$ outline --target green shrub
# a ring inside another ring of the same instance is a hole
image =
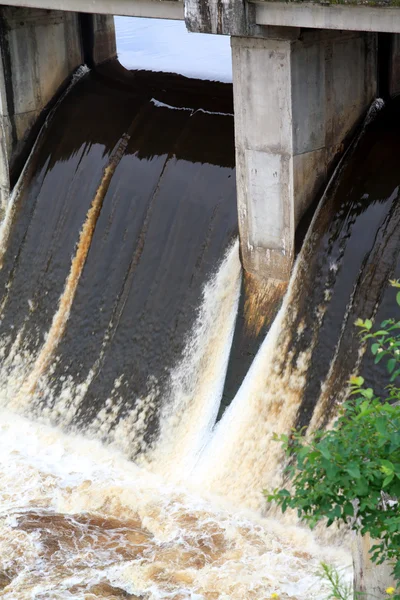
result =
[[[350,399],[343,404],[333,428],[329,430],[319,430],[306,437],[304,430],[292,431],[291,435],[274,436],[276,440],[282,443],[289,460],[286,472],[291,482],[290,489],[276,489],[272,492],[264,491],[268,501],[277,503],[284,512],[289,507],[297,510],[300,519],[308,523],[312,529],[321,519],[327,519],[328,528],[332,523],[345,523],[363,535],[369,533],[376,542],[371,551],[371,560],[378,564],[389,560],[393,567],[393,574],[398,586],[393,599],[400,600],[400,512],[397,500],[400,496],[400,404],[400,388],[395,385],[400,375],[400,320],[388,319],[374,333],[372,321],[357,319],[363,341],[372,341],[371,350],[376,362],[385,361],[389,379],[386,398],[377,398],[372,388],[365,388],[363,377],[353,377],[350,381]],[[392,281],[392,286],[400,288],[399,281]],[[395,298],[400,306],[400,291]]]

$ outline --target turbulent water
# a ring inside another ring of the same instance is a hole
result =
[[[396,105],[376,119],[350,154],[346,165],[336,176],[325,194],[298,259],[282,306],[232,404],[217,428],[202,458],[196,474],[204,487],[218,493],[227,494],[237,502],[260,510],[264,505],[262,490],[282,484],[282,471],[285,461],[278,444],[271,443],[273,432],[290,432],[290,428],[307,426],[311,429],[327,425],[335,415],[335,408],[344,397],[347,379],[360,368],[362,349],[353,324],[358,316],[385,317],[396,313],[387,310],[395,303],[388,300],[395,295],[389,288],[389,279],[400,275],[399,250],[400,205],[397,160],[399,123],[398,109]],[[382,369],[369,363],[369,375],[377,388],[382,387]]]
[[[231,87],[166,75],[125,72],[109,65],[98,72],[83,75],[52,111],[17,187],[3,224],[1,241],[0,400],[0,596],[9,599],[59,599],[136,598],[186,600],[261,600],[277,593],[282,600],[321,600],[327,591],[316,575],[320,559],[349,567],[347,549],[332,542],[320,548],[309,532],[267,514],[262,489],[280,483],[284,459],[270,435],[298,426],[328,425],[345,393],[347,377],[361,367],[362,355],[353,325],[356,316],[385,317],[393,308],[387,279],[399,275],[399,180],[397,166],[400,123],[396,106],[381,111],[352,150],[325,193],[298,258],[289,287],[277,314],[282,287],[260,286],[241,271],[237,231]],[[380,367],[368,366],[381,386]]]

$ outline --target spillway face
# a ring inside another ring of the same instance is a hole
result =
[[[227,495],[238,503],[258,509],[266,509],[261,490],[282,485],[282,471],[285,461],[278,444],[272,442],[273,432],[288,433],[293,426],[313,428],[327,425],[335,415],[337,406],[345,397],[349,376],[361,369],[362,351],[354,323],[357,317],[383,318],[394,314],[390,299],[389,279],[399,275],[399,174],[396,166],[400,125],[397,102],[392,108],[385,109],[369,126],[328,190],[315,217],[296,264],[283,304],[244,381],[209,443],[197,468],[196,476],[203,486],[214,492]],[[381,387],[385,381],[383,369],[375,367],[368,361],[369,377]]]
[[[231,250],[237,234],[235,191],[232,98],[229,86],[210,84],[218,111],[208,111],[209,99],[198,90],[194,81],[174,77],[129,73],[124,78],[116,67],[87,75],[75,85],[49,120],[9,212],[0,273],[1,303],[2,403],[8,407],[64,427],[88,432],[121,446],[131,457],[143,452],[159,434],[159,413],[171,399],[174,382],[171,373],[176,364],[192,360],[192,380],[198,366],[210,353],[210,320],[223,318],[209,381],[217,396],[227,357],[219,358],[230,345],[240,285],[238,249]],[[221,283],[214,281],[223,260],[229,260]],[[206,302],[202,314],[208,321],[201,332],[198,311]],[[193,347],[193,326],[202,339]],[[195,393],[187,383],[181,395]],[[219,301],[211,299],[210,285]]]
[[[144,598],[150,600],[259,600],[277,593],[282,600],[320,600],[329,593],[315,575],[320,559],[347,565],[349,555],[325,543],[321,548],[307,531],[260,515],[267,509],[261,490],[281,484],[284,458],[271,436],[298,427],[313,428],[330,425],[345,394],[349,374],[364,368],[381,389],[385,374],[364,355],[353,325],[356,317],[393,317],[394,305],[388,279],[399,276],[399,174],[400,119],[398,102],[380,112],[351,151],[325,193],[298,257],[288,289],[269,281],[263,286],[241,271],[237,227],[231,87],[167,75],[125,71],[112,63],[80,78],[50,115],[18,185],[1,228],[0,249],[0,456],[0,596],[7,600],[35,598],[39,600]]]
[[[0,339],[1,352],[0,409],[0,596],[6,600],[82,600],[142,598],[149,600],[258,600],[275,592],[284,597],[318,600],[322,588],[315,578],[319,557],[344,562],[336,551],[319,549],[309,533],[296,529],[283,531],[278,523],[224,508],[188,486],[189,478],[208,442],[218,413],[233,339],[259,339],[272,318],[257,310],[272,293],[254,287],[248,279],[241,282],[235,196],[232,100],[230,87],[147,73],[124,74],[119,68],[108,66],[79,80],[50,116],[9,206],[0,238],[1,284]],[[241,287],[244,291],[241,303],[242,325],[234,332]]]

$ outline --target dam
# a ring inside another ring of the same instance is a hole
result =
[[[350,375],[366,370],[376,389],[385,387],[385,370],[363,354],[353,323],[359,317],[381,320],[395,315],[396,305],[388,280],[400,278],[399,183],[400,106],[396,96],[396,28],[385,20],[386,8],[365,7],[384,12],[372,31],[359,16],[358,29],[346,30],[338,17],[319,16],[328,6],[304,6],[305,15],[326,21],[321,31],[305,20],[300,29],[287,22],[260,23],[291,17],[278,2],[247,4],[245,16],[231,3],[218,3],[205,12],[197,2],[99,1],[80,12],[75,0],[60,7],[42,0],[24,0],[24,6],[1,7],[2,95],[2,215],[0,237],[0,597],[9,600],[113,600],[142,598],[148,600],[324,600],[330,591],[317,575],[321,559],[337,567],[348,582],[352,579],[351,551],[344,531],[307,531],[293,514],[279,515],[267,504],[262,490],[282,485],[286,459],[273,434],[330,427],[345,396]],[[202,33],[231,34],[233,83],[201,80],[168,72],[128,70],[117,61],[113,14],[185,20],[187,28]]]
[[[378,96],[393,97],[399,89],[397,7],[374,7],[330,7],[333,17],[314,17],[314,12],[321,14],[320,5],[313,11],[302,2],[303,20],[297,27],[287,16],[291,10],[299,12],[299,7],[291,6],[289,11],[280,10],[282,3],[200,0],[119,0],[112,4],[72,1],[60,7],[56,0],[16,0],[12,6],[2,5],[1,76],[2,170],[0,185],[5,203],[25,160],[29,134],[35,138],[42,117],[70,78],[74,70],[84,63],[92,67],[115,57],[116,51],[112,14],[167,19],[184,19],[188,31],[203,34],[226,35],[231,37],[235,133],[235,160],[237,172],[237,203],[242,261],[247,271],[259,280],[288,281],[295,256],[295,232],[304,214],[326,184],[347,142],[354,133],[372,101]],[[349,14],[358,24],[350,27],[346,22]],[[268,205],[263,201],[268,194]]]

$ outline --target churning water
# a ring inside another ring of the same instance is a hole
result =
[[[177,76],[126,72],[112,65],[81,77],[50,115],[8,209],[1,240],[0,383],[0,597],[7,599],[79,599],[262,600],[278,593],[281,599],[321,600],[327,591],[315,575],[320,559],[348,566],[347,549],[332,542],[320,546],[308,531],[269,515],[261,490],[281,482],[283,458],[270,436],[297,426],[325,426],[334,417],[336,404],[344,398],[347,378],[360,367],[362,356],[353,326],[356,316],[384,317],[392,309],[387,279],[399,275],[399,177],[397,167],[400,126],[397,108],[385,109],[370,125],[327,190],[308,233],[279,311],[280,286],[259,286],[241,271],[237,233],[231,87],[223,84],[197,82]]]

